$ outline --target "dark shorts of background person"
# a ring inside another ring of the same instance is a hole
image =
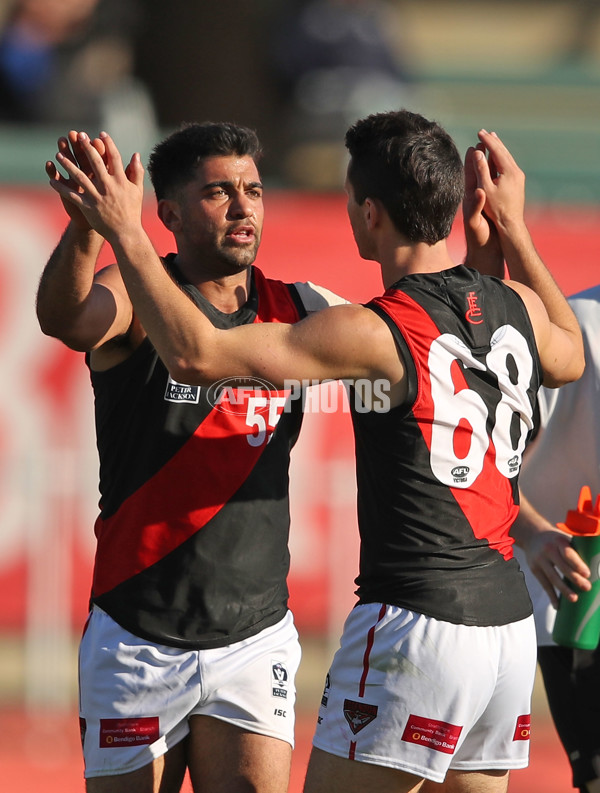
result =
[[[538,651],[538,660],[552,716],[561,741],[568,755],[573,775],[573,786],[583,793],[587,793],[586,782],[600,777],[600,646],[594,650],[577,650],[560,646],[539,646]]]

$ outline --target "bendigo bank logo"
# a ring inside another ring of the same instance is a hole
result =
[[[143,717],[139,718],[120,718],[100,719],[100,735],[99,748],[117,748],[125,746],[148,745],[158,740],[160,736],[158,717]]]
[[[513,738],[514,741],[526,741],[530,740],[531,726],[531,718],[529,714],[526,714],[518,717]]]
[[[402,738],[406,742],[424,746],[442,753],[453,754],[456,748],[462,730],[461,726],[411,714],[408,719]]]

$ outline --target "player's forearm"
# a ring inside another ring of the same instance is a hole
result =
[[[141,226],[116,235],[111,242],[134,311],[172,377],[180,383],[204,383],[203,372],[211,363],[216,329],[168,274],[150,239]]]
[[[36,302],[36,310],[41,329],[47,335],[55,337],[69,343],[81,318],[91,294],[98,257],[104,242],[103,238],[91,229],[84,230],[74,224],[70,223],[44,269],[39,284]]]
[[[563,367],[545,373],[544,384],[550,387],[556,387],[579,378],[585,366],[582,333],[576,318],[565,297],[537,252],[525,223],[517,220],[511,223],[498,225],[501,242],[511,279],[526,285],[536,293],[543,303],[550,322],[555,327],[553,332],[555,341],[551,346],[555,349],[548,351],[551,358],[561,350]],[[560,339],[556,336],[556,328],[562,335]]]
[[[520,493],[520,503],[519,512],[510,532],[517,545],[527,551],[530,543],[534,537],[544,530],[554,528],[544,516],[536,510],[521,490]]]
[[[524,222],[514,221],[498,227],[502,246],[508,269],[510,278],[531,288],[541,299],[547,311],[550,321],[576,337],[580,337],[579,325],[562,292],[548,269],[537,252],[529,232]]]

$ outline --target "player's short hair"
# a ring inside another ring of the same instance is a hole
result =
[[[350,155],[348,176],[356,201],[361,205],[367,197],[380,200],[397,230],[413,242],[435,243],[449,236],[453,222],[464,194],[464,171],[461,157],[450,135],[437,123],[415,113],[403,110],[373,114],[357,122],[346,133],[345,143]]]
[[[262,155],[262,148],[255,130],[228,122],[186,122],[154,147],[148,162],[148,172],[158,200],[172,196],[177,189],[193,180],[197,166],[206,158],[216,156],[249,156],[257,163]]]

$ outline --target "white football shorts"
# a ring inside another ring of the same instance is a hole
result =
[[[81,642],[79,660],[80,688],[80,718],[86,778],[127,773],[147,765],[186,737],[189,732],[188,719],[194,715],[212,716],[252,732],[294,743],[295,676],[300,662],[301,651],[291,611],[280,622],[247,639],[222,648],[203,650],[189,650],[154,644],[127,632],[98,607],[93,607]]]
[[[528,766],[530,729],[530,706],[536,666],[536,641],[533,617],[500,627],[481,627],[454,625],[394,606],[367,604],[354,607],[345,623],[341,644],[328,673],[313,743],[316,748],[337,756],[398,769],[441,784],[448,769],[472,771],[517,769]]]

